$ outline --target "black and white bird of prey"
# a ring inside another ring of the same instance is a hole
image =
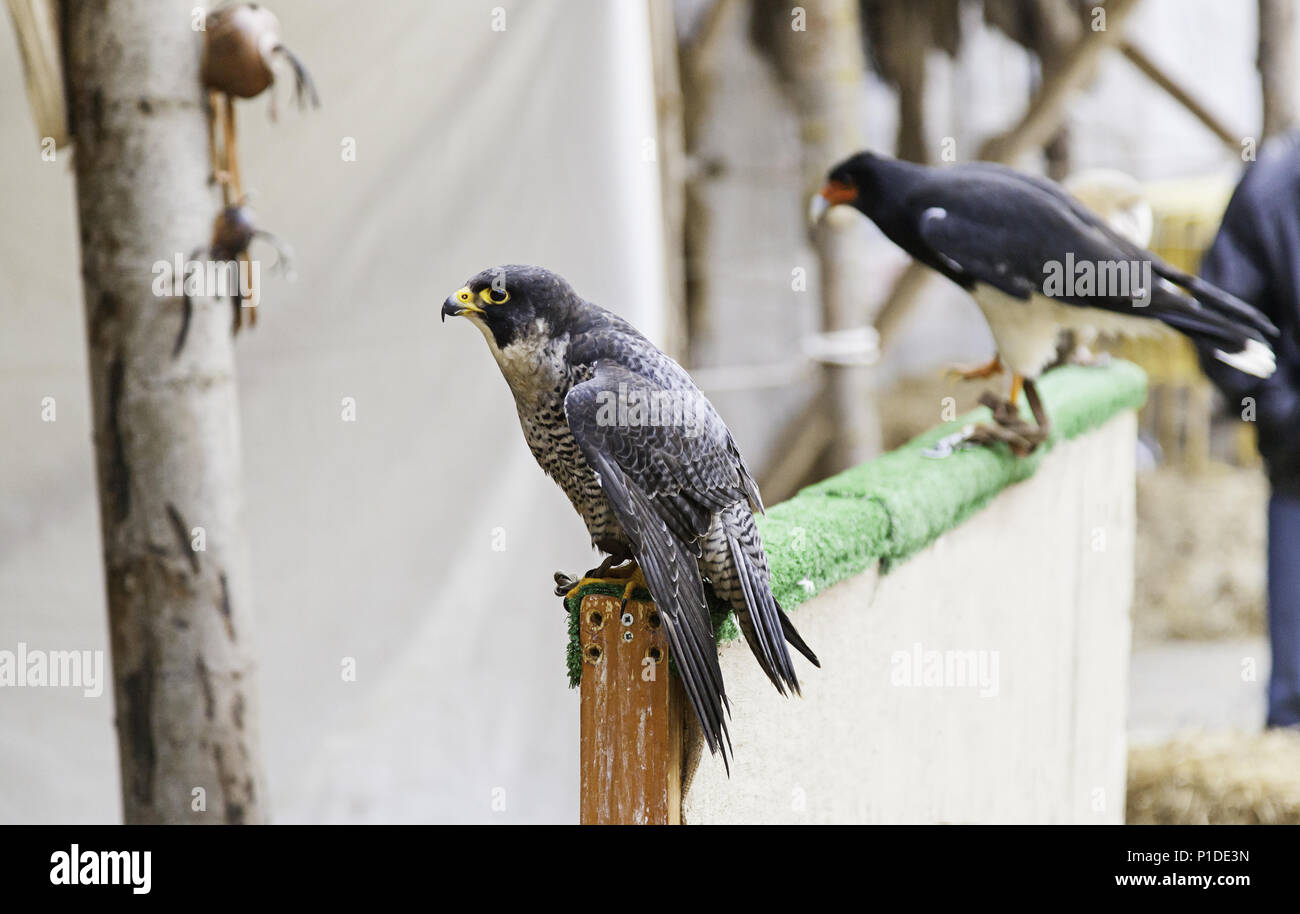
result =
[[[711,751],[731,752],[725,715],[729,713],[706,596],[706,581],[716,597],[734,609],[753,655],[779,693],[800,692],[787,641],[815,665],[820,665],[771,593],[768,565],[753,513],[762,510],[759,492],[725,424],[686,372],[622,318],[580,297],[563,278],[538,266],[507,265],[482,271],[445,301],[441,316],[466,316],[482,333],[512,393],[527,444],[542,469],[561,487],[585,523],[594,546],[608,557],[583,579],[627,579],[626,596],[636,583],[645,583],[663,619],[672,657]]]
[[[1050,426],[1033,381],[1056,360],[1060,332],[1071,329],[1086,335],[1142,335],[1168,326],[1211,348],[1219,360],[1247,374],[1267,378],[1276,368],[1269,338],[1277,335],[1276,327],[1260,312],[1198,277],[1180,271],[1121,234],[1051,181],[987,162],[929,167],[862,151],[833,167],[817,205],[849,204],[871,219],[891,240],[917,260],[947,277],[969,292],[985,315],[998,351],[990,364],[960,373],[965,378],[988,377],[1008,368],[1012,373],[1011,397],[1005,401],[985,395],[999,426],[978,428],[971,437],[977,442],[1005,441],[1017,455],[1028,453],[1045,439]],[[1037,426],[1021,421],[1015,405],[1022,383]]]

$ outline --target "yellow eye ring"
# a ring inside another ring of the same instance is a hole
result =
[[[480,296],[485,303],[498,305],[506,303],[510,297],[508,291],[501,289],[497,289],[490,286],[480,291]]]

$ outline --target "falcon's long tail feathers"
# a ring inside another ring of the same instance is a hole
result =
[[[785,639],[792,646],[814,666],[820,669],[820,661],[812,650],[804,641],[779,603],[776,603],[778,614],[780,618]]]
[[[659,609],[669,642],[670,656],[676,665],[689,700],[698,718],[711,753],[721,752],[728,774],[731,745],[726,720],[729,710],[703,585],[695,557],[698,553],[698,543],[684,544],[656,514],[647,496],[638,489],[624,485],[607,485],[606,489],[642,520],[634,556]],[[605,463],[605,478],[612,481],[619,472],[612,464]]]
[[[720,574],[715,570],[714,588],[718,595],[732,604],[747,642],[758,663],[780,694],[800,693],[800,687],[787,644],[791,644],[816,666],[820,666],[819,661],[800,636],[772,594],[769,572],[758,531],[751,512],[744,503],[731,506],[718,515],[716,533],[725,538],[729,561]]]

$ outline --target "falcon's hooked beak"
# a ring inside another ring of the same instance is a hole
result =
[[[811,199],[809,215],[810,222],[816,224],[830,207],[841,204],[850,204],[857,200],[858,192],[856,188],[840,181],[830,180],[817,195]]]
[[[474,314],[483,314],[484,310],[476,304],[474,296],[467,285],[447,298],[441,310],[442,321],[444,322],[447,316],[460,316],[467,313]]]

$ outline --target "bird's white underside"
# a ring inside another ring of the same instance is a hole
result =
[[[1037,378],[1046,366],[1055,361],[1061,330],[1068,329],[1075,331],[1081,344],[1090,345],[1099,337],[1140,337],[1166,336],[1174,332],[1159,320],[1115,313],[1109,310],[1062,304],[1035,292],[1028,301],[1016,298],[985,284],[977,284],[972,293],[990,328],[1002,363],[1011,370],[1029,379]],[[1217,349],[1214,354],[1220,361],[1253,376],[1267,378],[1275,371],[1275,356],[1270,347],[1250,339],[1242,351],[1231,354]]]
[[[1066,305],[1036,293],[1028,300],[1016,298],[986,284],[977,284],[972,294],[984,315],[994,338],[998,353],[1004,365],[1026,378],[1035,379],[1056,357],[1061,330],[1074,330],[1082,343],[1089,344],[1101,336],[1112,337],[1158,336],[1172,333],[1165,325],[1156,320],[1120,314],[1107,310]]]

